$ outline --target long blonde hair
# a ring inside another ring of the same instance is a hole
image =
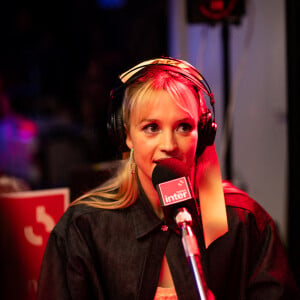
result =
[[[155,68],[150,72],[145,72],[145,74],[127,87],[124,96],[122,111],[124,126],[125,130],[130,130],[130,118],[134,109],[144,106],[149,101],[156,101],[150,97],[154,92],[162,90],[167,91],[174,100],[176,104],[184,110],[188,111],[187,107],[195,109],[199,116],[201,108],[205,103],[202,91],[192,82],[175,71],[169,70],[165,65],[160,68]],[[71,203],[71,205],[82,204],[86,204],[97,208],[114,209],[123,208],[131,205],[136,201],[138,194],[138,180],[136,172],[132,172],[132,158],[128,158],[122,162],[115,176],[99,187],[83,195]],[[195,99],[187,99],[186,94],[186,89],[189,89],[193,94]]]

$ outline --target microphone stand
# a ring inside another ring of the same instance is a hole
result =
[[[185,252],[186,257],[190,265],[194,278],[199,295],[199,299],[204,300],[214,299],[214,297],[209,298],[208,290],[201,265],[200,258],[200,253],[196,238],[191,227],[192,219],[191,215],[185,207],[178,209],[178,212],[175,218],[177,224],[181,231],[182,238],[182,242]],[[212,296],[212,292],[210,295]]]

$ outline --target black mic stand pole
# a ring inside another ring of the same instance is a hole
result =
[[[201,265],[200,258],[200,253],[196,237],[193,232],[191,227],[192,219],[191,215],[186,208],[179,208],[176,217],[175,215],[175,220],[177,224],[181,231],[182,241],[183,246],[185,251],[186,258],[187,258],[191,268],[199,294],[199,299],[204,300],[208,300],[208,289],[206,283]]]

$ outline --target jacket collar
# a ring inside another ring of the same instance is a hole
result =
[[[153,210],[140,184],[139,187],[139,196],[135,203],[129,208],[129,213],[134,229],[136,238],[138,239],[148,234],[154,230],[158,228],[163,226],[164,222],[160,219],[158,217]]]

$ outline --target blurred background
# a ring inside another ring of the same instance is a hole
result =
[[[26,0],[1,1],[0,8],[0,174],[16,178],[31,190],[69,186],[72,199],[103,181],[114,171],[116,155],[115,146],[110,143],[106,127],[109,92],[115,86],[118,74],[142,60],[164,55],[188,60],[204,74],[214,93],[216,102],[216,116],[219,127],[216,143],[224,179],[230,179],[263,206],[274,219],[287,249],[296,278],[300,283],[300,270],[299,219],[300,207],[297,190],[299,174],[299,126],[297,120],[299,85],[299,23],[300,3],[296,0],[133,0]]]

